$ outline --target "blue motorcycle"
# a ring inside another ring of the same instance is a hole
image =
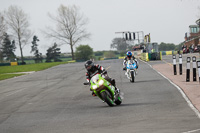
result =
[[[128,79],[130,79],[130,82],[135,82],[135,78],[137,71],[137,69],[136,62],[132,60],[128,60],[126,66],[127,70],[126,74]]]

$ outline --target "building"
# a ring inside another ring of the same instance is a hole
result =
[[[189,33],[185,33],[185,36],[184,47],[191,48],[191,46],[194,50],[194,48],[200,46],[200,20],[199,18],[196,22],[197,25],[190,25],[189,28]]]

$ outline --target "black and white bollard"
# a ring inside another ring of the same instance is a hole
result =
[[[192,57],[193,67],[193,81],[196,81],[196,57],[194,56]]]
[[[198,74],[199,78],[199,83],[200,81],[200,61],[197,61]]]
[[[190,80],[190,64],[191,58],[189,57],[187,57],[186,71],[186,82],[189,82]]]
[[[182,75],[182,54],[179,54],[179,74]]]
[[[176,55],[173,55],[173,65],[174,75],[178,74],[177,73],[176,68]]]

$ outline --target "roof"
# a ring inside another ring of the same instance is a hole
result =
[[[188,27],[192,28],[195,27],[200,27],[197,25],[191,25]]]

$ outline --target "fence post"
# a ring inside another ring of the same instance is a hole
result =
[[[178,74],[177,73],[176,68],[176,55],[173,55],[173,65],[174,75]]]
[[[194,56],[192,57],[193,65],[193,81],[196,81],[196,57]]]
[[[179,54],[179,72],[181,76],[182,74],[182,54]]]
[[[190,80],[190,64],[191,58],[189,57],[187,57],[186,71],[186,82],[189,82]]]
[[[200,61],[197,61],[197,65],[199,78],[199,83],[200,81]]]

